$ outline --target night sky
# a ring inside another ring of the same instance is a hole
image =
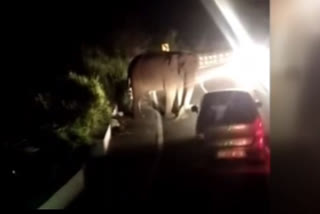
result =
[[[50,68],[55,69],[55,65],[64,64],[68,62],[73,56],[79,52],[79,47],[84,43],[103,45],[117,36],[118,31],[129,27],[143,31],[156,38],[165,34],[170,30],[177,30],[180,39],[191,46],[197,44],[204,39],[208,47],[213,42],[223,41],[224,39],[220,31],[214,23],[212,19],[203,6],[200,0],[186,0],[180,1],[160,0],[156,1],[144,0],[132,0],[130,1],[107,1],[103,4],[99,4],[92,2],[71,4],[63,3],[45,3],[33,5],[23,5],[15,10],[12,16],[16,16],[15,24],[10,24],[11,40],[13,36],[14,42],[12,45],[19,49],[22,53],[17,56],[15,51],[12,52],[18,57],[27,57],[23,53],[27,53],[28,58],[25,63],[34,68],[39,66],[41,67],[50,63]],[[268,1],[264,0],[246,0],[241,3],[239,8],[245,8],[241,15],[248,23],[258,19],[249,15],[256,13],[268,13]],[[40,59],[35,63],[28,57]],[[253,26],[251,23],[249,28]]]
[[[17,84],[25,86],[27,80],[33,81],[40,79],[37,83],[46,82],[40,80],[52,79],[52,76],[65,73],[69,65],[78,61],[82,44],[92,44],[107,48],[117,37],[119,31],[129,28],[146,33],[156,40],[163,37],[168,31],[173,30],[177,31],[179,39],[191,46],[200,44],[209,49],[214,48],[214,44],[218,44],[225,41],[220,31],[199,0],[185,0],[181,1],[163,0],[154,1],[146,0],[132,0],[130,1],[108,1],[98,4],[94,2],[79,3],[40,3],[34,4],[30,3],[23,5],[14,5],[10,14],[7,18],[11,21],[5,24],[8,29],[4,31],[9,38],[5,44],[8,48],[7,54],[12,69],[21,75],[21,83]],[[234,1],[241,14],[248,24],[248,28],[260,33],[268,30],[268,0],[246,0],[244,1]]]

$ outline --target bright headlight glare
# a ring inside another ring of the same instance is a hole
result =
[[[261,46],[256,45],[252,45],[236,50],[235,52],[227,66],[228,66],[229,74],[240,79],[244,82],[248,84],[262,84],[265,88],[269,88],[269,52],[268,48]]]
[[[225,77],[229,78],[233,80],[243,87],[248,88],[254,88],[257,84],[261,84],[267,89],[269,89],[269,52],[268,48],[261,46],[254,45],[244,48],[240,48],[234,51],[235,52],[231,55],[226,64],[220,67],[209,70],[200,75],[196,81],[201,82],[214,78],[221,77]]]
[[[229,25],[233,33],[235,38],[231,38],[234,36],[228,34],[228,32],[221,29],[233,50],[231,54],[218,54],[216,57],[220,64],[223,60],[224,65],[202,73],[198,78],[197,81],[205,81],[217,77],[225,77],[230,78],[244,87],[249,87],[253,88],[259,84],[269,91],[269,62],[270,64],[269,55],[269,48],[255,44],[242,24],[230,5],[230,2],[225,0],[214,0],[214,2]]]

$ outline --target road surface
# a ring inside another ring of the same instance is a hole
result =
[[[162,120],[163,130],[163,144],[160,148],[154,138],[157,125],[154,115],[150,114],[140,121],[130,121],[127,130],[130,134],[115,137],[111,143],[109,152],[106,157],[98,159],[92,159],[87,166],[86,173],[86,191],[71,205],[70,209],[100,209],[111,211],[130,211],[134,210],[153,211],[190,211],[190,209],[197,211],[204,210],[213,211],[232,211],[237,212],[241,210],[263,213],[268,213],[268,178],[260,175],[237,175],[217,174],[212,160],[213,154],[206,148],[194,140],[196,114],[190,113],[187,118],[177,121]],[[199,102],[203,93],[200,87],[196,87],[193,99],[193,103]]]

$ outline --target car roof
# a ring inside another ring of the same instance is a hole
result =
[[[252,94],[247,90],[239,88],[229,88],[227,89],[220,89],[207,92],[205,95],[216,93],[225,92],[235,92],[246,93],[250,95]]]
[[[253,93],[253,92],[240,88],[228,88],[226,89],[220,89],[211,91],[204,94],[202,98],[202,102],[206,99],[207,99],[215,94],[223,93],[228,92],[236,93],[247,94],[253,101],[255,98],[255,97]]]

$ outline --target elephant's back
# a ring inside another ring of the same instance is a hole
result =
[[[147,53],[136,56],[131,62],[129,66],[128,73],[129,78],[134,78],[135,74],[139,75],[144,72],[148,72],[157,70],[161,70],[164,67],[169,65],[173,63],[172,60],[172,54],[168,54],[163,52],[158,52],[160,53],[154,52],[156,53]]]

